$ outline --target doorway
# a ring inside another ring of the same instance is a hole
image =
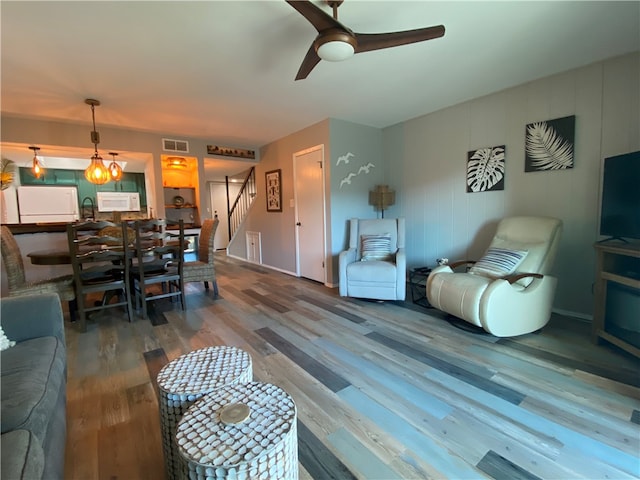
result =
[[[324,146],[319,145],[294,154],[294,187],[296,230],[296,263],[297,275],[306,278],[320,282],[326,283],[326,268],[325,264],[326,254],[325,227]]]
[[[219,222],[214,239],[214,250],[226,249],[230,241],[228,224],[227,201],[227,188],[225,182],[209,182],[210,197],[211,201],[212,215],[213,219],[217,213]],[[241,184],[229,182],[229,198],[232,202],[237,197]]]

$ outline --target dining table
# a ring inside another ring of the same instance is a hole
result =
[[[49,250],[41,250],[28,253],[27,255],[33,265],[62,265],[71,264],[71,255],[68,249],[66,250],[61,250],[51,249]]]
[[[46,250],[41,250],[28,253],[27,255],[33,265],[46,265],[50,266],[55,265],[64,265],[71,264],[71,255],[68,249],[50,249]],[[186,250],[188,247],[188,241],[185,240],[184,247]]]

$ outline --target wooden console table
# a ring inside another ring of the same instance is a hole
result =
[[[601,338],[640,358],[640,349],[606,329],[606,311],[607,285],[610,281],[636,289],[640,292],[640,244],[624,244],[607,242],[593,244],[597,254],[596,265],[596,273],[594,315],[592,327],[592,341],[597,344]],[[635,316],[635,322],[640,322],[640,317],[637,312],[630,311],[626,313],[632,320]]]

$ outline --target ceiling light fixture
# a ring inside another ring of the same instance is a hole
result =
[[[123,175],[122,167],[116,162],[115,157],[119,154],[115,152],[108,152],[112,157],[112,162],[109,164],[108,169],[110,176],[111,180],[116,181],[120,181]]]
[[[167,166],[170,168],[186,168],[187,166],[187,162],[185,158],[181,157],[172,156],[167,158]]]
[[[95,154],[91,158],[91,162],[89,166],[85,171],[85,178],[90,182],[99,185],[106,183],[110,180],[110,173],[106,166],[104,165],[102,157],[98,154],[97,146],[100,141],[99,133],[96,131],[95,122],[95,106],[100,106],[100,101],[93,99],[85,99],[85,103],[91,106],[93,129],[91,133],[91,141],[94,145]]]
[[[341,30],[335,29],[335,31],[325,33],[315,41],[315,47],[317,55],[323,60],[336,62],[346,60],[354,55],[357,42],[354,37]]]
[[[34,146],[29,146],[28,148],[34,151],[34,157],[32,162],[32,166],[31,170],[35,178],[40,178],[44,173],[44,168],[42,164],[37,157],[37,153],[40,149],[40,147]]]

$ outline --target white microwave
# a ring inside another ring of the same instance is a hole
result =
[[[97,192],[97,204],[99,212],[113,212],[117,211],[121,212],[128,211],[140,211],[140,197],[138,192]]]

